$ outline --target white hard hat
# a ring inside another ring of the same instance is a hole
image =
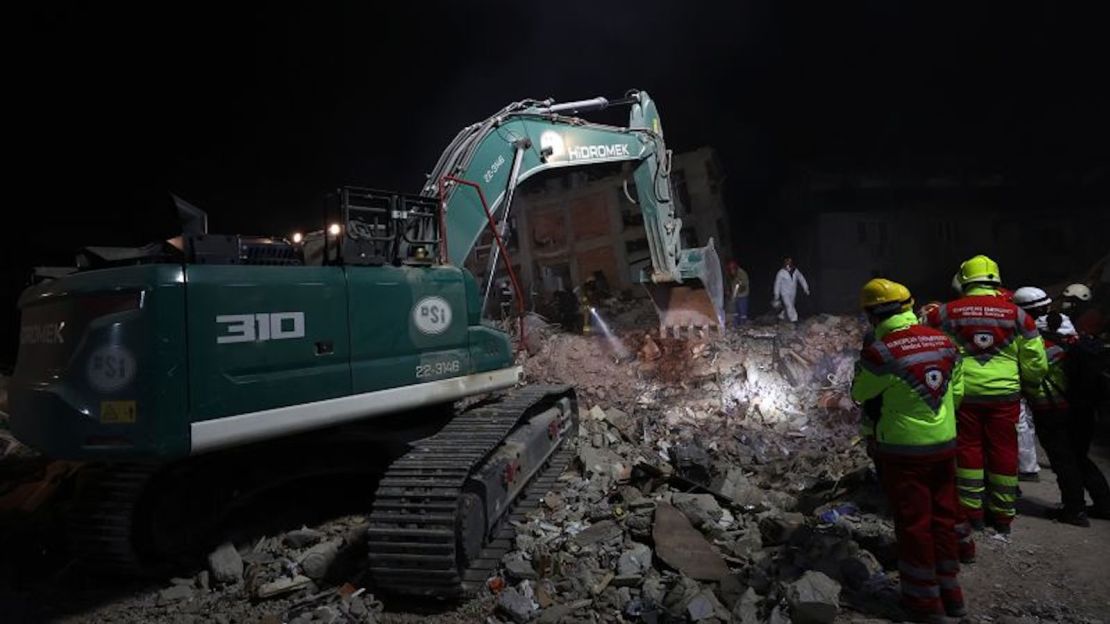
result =
[[[1066,298],[1073,298],[1082,301],[1090,301],[1092,297],[1091,291],[1085,284],[1079,283],[1074,283],[1067,286],[1062,292],[1062,296]]]
[[[1013,303],[1024,309],[1034,308],[1050,304],[1052,301],[1045,291],[1039,288],[1030,286],[1017,288],[1013,295]]]

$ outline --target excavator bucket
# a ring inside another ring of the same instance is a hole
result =
[[[724,302],[724,286],[720,262],[712,240],[705,247],[679,250],[678,272],[682,277],[681,281],[644,282],[660,319],[660,333],[664,336],[681,337],[687,335],[693,336],[699,331],[720,335],[725,327],[723,308]]]

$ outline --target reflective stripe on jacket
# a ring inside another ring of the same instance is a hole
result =
[[[926,321],[928,325],[942,330],[951,337],[959,348],[964,361],[965,393],[969,401],[996,400],[1018,400],[1023,385],[1028,387],[1039,385],[1047,372],[1048,365],[1043,341],[1036,327],[1034,319],[1014,304],[1000,297],[994,289],[978,287],[970,289],[966,296],[938,307],[927,314]]]
[[[862,403],[881,396],[881,407],[877,424],[865,417],[860,430],[866,436],[874,436],[880,452],[904,455],[922,455],[954,450],[956,437],[956,409],[963,396],[962,362],[956,345],[942,332],[919,324],[913,312],[908,310],[884,320],[876,326],[874,336],[862,349],[851,391],[852,399]]]

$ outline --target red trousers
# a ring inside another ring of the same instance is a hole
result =
[[[995,525],[1008,526],[1014,518],[1018,479],[1018,446],[1017,427],[1020,411],[1019,399],[992,401],[979,397],[966,397],[958,410],[957,429],[958,435],[957,468],[956,473],[962,520],[980,522],[984,519],[984,494],[989,518]]]
[[[963,595],[957,580],[959,565],[958,540],[955,529],[958,513],[954,455],[950,452],[926,456],[880,455],[881,479],[893,513],[897,542],[903,607],[916,612],[941,614],[963,609]]]

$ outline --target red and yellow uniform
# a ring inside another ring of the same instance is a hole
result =
[[[984,256],[978,256],[962,264],[960,276],[966,296],[929,311],[926,323],[945,332],[958,346],[964,361],[964,399],[957,413],[958,438],[957,479],[962,513],[968,524],[959,527],[962,536],[970,535],[970,524],[981,525],[984,519],[983,494],[989,490],[987,505],[990,521],[1000,531],[1007,532],[1015,514],[1014,506],[1018,483],[1018,451],[1017,430],[1022,385],[1040,385],[1047,370],[1045,349],[1034,320],[1019,307],[999,295],[997,265]]]
[[[920,325],[909,303],[904,310],[888,315],[882,314],[883,302],[867,306],[867,288],[879,289],[885,286],[874,279],[865,288],[864,306],[870,314],[876,329],[862,349],[851,391],[855,402],[880,401],[881,407],[863,420],[861,428],[875,454],[885,492],[890,502],[896,530],[903,606],[915,613],[927,615],[959,615],[964,612],[963,595],[957,580],[960,556],[955,526],[959,516],[955,482],[955,457],[957,445],[956,411],[963,394],[962,363],[956,346],[943,332]]]

